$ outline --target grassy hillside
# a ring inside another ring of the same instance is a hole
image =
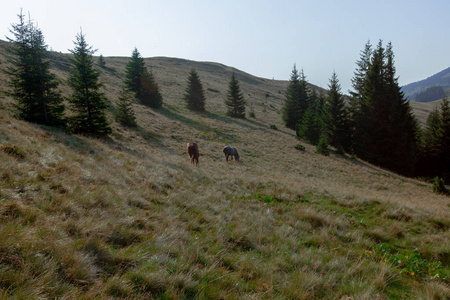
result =
[[[296,139],[293,132],[282,127],[280,114],[287,82],[262,79],[222,65],[166,58],[146,59],[160,85],[165,102],[162,109],[153,110],[135,103],[139,129],[126,130],[113,122],[113,133],[107,139],[93,139],[14,119],[11,112],[13,101],[0,93],[0,298],[78,298],[247,299],[445,299],[450,297],[449,279],[450,247],[450,199],[432,193],[430,184],[399,176],[353,158],[340,156],[332,152],[328,158],[315,153],[315,148]],[[247,101],[254,109],[256,118],[237,120],[225,116],[224,100],[231,71],[235,71]],[[181,99],[189,71],[193,66],[199,74],[207,95],[206,113],[195,113],[187,110]],[[105,92],[114,106],[120,88],[127,58],[105,58],[107,70],[102,75]],[[54,70],[63,84],[68,75],[67,55],[54,53]],[[185,148],[187,142],[198,142],[201,156],[199,168],[192,166]],[[227,163],[221,150],[226,144],[238,147],[242,163]],[[299,143],[305,146],[306,151],[298,151],[293,147]],[[4,89],[4,75],[0,75],[0,87]],[[279,130],[269,129],[274,124]]]

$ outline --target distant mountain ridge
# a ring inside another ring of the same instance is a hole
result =
[[[450,93],[450,67],[429,77],[423,80],[408,84],[402,87],[402,90],[408,99],[413,100],[415,96],[419,93],[424,91],[428,88],[435,86],[441,86],[445,90],[447,95]]]

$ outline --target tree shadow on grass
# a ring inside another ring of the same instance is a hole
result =
[[[95,145],[94,141],[97,141],[110,147],[130,154],[134,156],[141,157],[146,155],[129,147],[124,139],[122,139],[120,134],[117,134],[115,140],[111,135],[105,136],[97,136],[77,134],[73,134],[64,129],[42,125],[38,125],[41,129],[45,130],[54,141],[63,145],[81,155],[91,156],[94,155],[108,155],[107,151],[98,146]],[[146,142],[162,149],[164,145],[159,137],[147,131],[140,127],[136,128],[128,128],[124,130],[134,131],[138,135],[142,137]],[[170,151],[168,148],[166,151]],[[114,135],[113,131],[112,135]]]
[[[341,157],[345,159],[349,162],[358,166],[362,168],[366,168],[370,170],[369,172],[375,175],[386,176],[384,177],[396,179],[405,182],[405,181],[409,181],[411,180],[415,182],[415,184],[425,187],[427,187],[427,184],[415,179],[414,177],[405,176],[400,174],[395,173],[395,171],[390,171],[392,170],[385,169],[379,166],[374,165],[368,162],[356,157],[350,156],[348,156],[347,152],[345,155],[339,154],[335,151],[335,155]]]
[[[184,124],[187,125],[192,126],[195,128],[203,130],[208,128],[205,125],[200,122],[190,119],[177,112],[175,108],[171,106],[166,104],[165,106],[156,110],[155,111],[172,120],[179,121]]]
[[[248,129],[259,131],[264,131],[270,133],[276,133],[276,131],[272,130],[268,126],[264,124],[248,118],[235,118],[221,115],[206,111],[201,113],[203,115],[211,119],[214,119],[222,121],[226,123],[232,123]]]

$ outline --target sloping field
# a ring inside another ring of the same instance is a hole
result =
[[[13,101],[2,94],[0,101],[0,295],[5,298],[71,298],[254,299],[403,299],[445,299],[450,296],[448,272],[450,260],[450,199],[433,193],[428,183],[402,177],[353,158],[332,153],[329,158],[315,153],[315,148],[296,139],[294,133],[283,127],[280,114],[287,82],[258,78],[216,63],[202,63],[166,58],[146,59],[160,85],[164,100],[163,108],[156,110],[134,104],[139,128],[134,130],[125,129],[113,122],[112,114],[123,77],[127,58],[106,58],[106,69],[102,76],[105,92],[112,103],[109,116],[114,131],[107,139],[94,139],[20,121],[11,116]],[[240,120],[226,117],[224,101],[231,71],[235,71],[246,99],[257,117]],[[187,111],[181,100],[190,68],[195,68],[200,76],[207,96],[206,114]],[[67,76],[67,55],[53,54],[55,72],[63,84]],[[199,167],[190,166],[186,142],[197,142],[201,153]],[[242,163],[226,162],[221,149],[226,145],[238,147]],[[304,144],[306,151],[295,150],[295,144]],[[274,124],[279,130],[269,129]]]

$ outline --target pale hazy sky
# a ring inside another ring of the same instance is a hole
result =
[[[21,9],[35,21],[42,30],[47,44],[54,50],[66,53],[73,48],[73,41],[81,26],[88,43],[99,51],[95,55],[114,56],[130,56],[133,48],[137,47],[143,57],[163,56],[222,63],[263,78],[288,80],[295,62],[298,69],[302,68],[309,82],[326,88],[333,71],[337,73],[345,94],[351,87],[351,78],[361,51],[369,39],[375,46],[381,38],[386,43],[392,41],[399,81],[401,85],[424,79],[450,66],[450,0],[271,0],[185,0],[70,0],[2,0],[0,12],[0,40],[12,35],[7,30],[18,20],[17,15]]]

